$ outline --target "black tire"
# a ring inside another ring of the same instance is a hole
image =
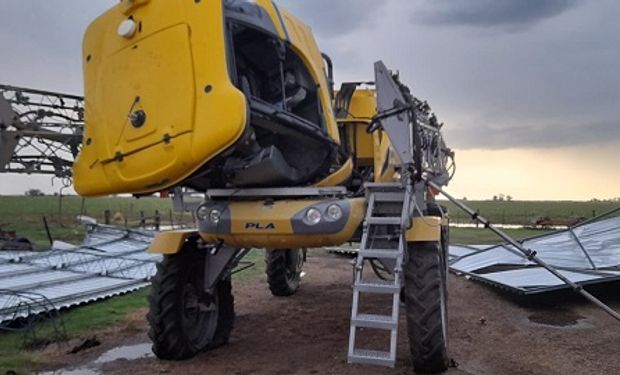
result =
[[[158,358],[166,360],[181,360],[190,358],[203,351],[213,349],[227,343],[234,325],[234,301],[230,277],[218,283],[213,294],[206,293],[203,288],[205,253],[195,248],[188,248],[175,255],[165,257],[163,261],[157,265],[157,275],[153,278],[151,293],[149,297],[150,310],[147,317],[150,327],[148,334],[152,342],[152,351]]]
[[[301,275],[304,258],[304,254],[302,249],[292,249],[290,250],[267,250],[265,253],[266,271],[269,287],[272,295],[280,297],[290,296],[296,293],[300,286],[301,282]]]
[[[442,247],[440,242],[418,242],[409,244],[409,260],[405,267],[405,298],[410,348],[415,371],[419,373],[439,373],[445,371],[449,365],[449,360],[447,348],[447,297],[446,270]]]

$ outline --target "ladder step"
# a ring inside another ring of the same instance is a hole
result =
[[[400,253],[398,249],[360,249],[358,253],[361,256],[365,258],[372,258],[395,259],[399,257]]]
[[[397,244],[400,239],[400,235],[398,234],[388,234],[384,235],[373,235],[372,239],[375,240],[380,240],[393,241]]]
[[[370,217],[368,218],[367,219],[367,224],[372,225],[401,225],[401,218],[399,217]]]
[[[384,294],[389,294],[400,293],[400,286],[395,285],[392,281],[378,280],[364,280],[354,285],[354,290],[361,292],[373,293]]]
[[[377,329],[392,330],[397,329],[398,323],[393,320],[392,316],[371,314],[359,314],[351,320],[352,324],[358,327],[371,328]]]
[[[391,358],[390,352],[379,351],[373,350],[357,349],[352,352],[348,357],[348,363],[368,364],[394,367],[395,363],[395,360]]]
[[[374,193],[376,202],[398,202],[402,203],[404,200],[404,193],[392,192],[377,192],[379,193]]]

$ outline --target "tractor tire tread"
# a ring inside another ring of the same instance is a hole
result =
[[[405,289],[406,311],[408,326],[408,333],[414,368],[418,373],[439,373],[445,371],[450,364],[443,332],[441,293],[442,284],[439,257],[437,256],[439,249],[437,243],[430,242],[418,244],[415,250],[411,252],[410,260],[405,267],[405,273],[406,285]]]

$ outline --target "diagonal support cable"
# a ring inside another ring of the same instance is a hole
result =
[[[581,286],[570,280],[553,267],[538,257],[536,252],[530,249],[526,249],[521,243],[515,240],[501,230],[492,225],[490,221],[483,217],[477,212],[443,190],[441,186],[429,180],[425,180],[427,185],[443,195],[456,206],[470,215],[472,219],[480,223],[493,232],[505,241],[513,246],[518,250],[529,260],[541,266],[585,298],[603,310],[616,320],[620,321],[620,314],[597,298],[588,292]]]

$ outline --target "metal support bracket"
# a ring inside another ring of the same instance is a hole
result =
[[[221,244],[208,250],[205,261],[205,268],[204,287],[206,291],[211,291],[214,289],[218,282],[228,277],[241,260],[251,249],[238,249],[225,246]]]

